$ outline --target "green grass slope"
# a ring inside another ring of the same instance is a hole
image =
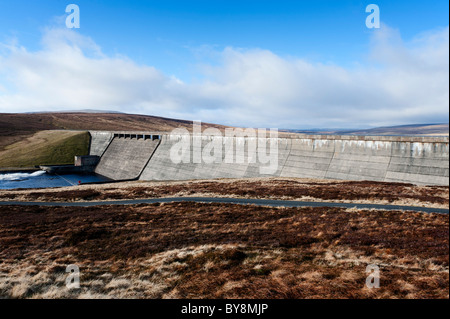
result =
[[[89,142],[90,138],[88,132],[70,131],[40,131],[16,143],[9,145],[0,151],[0,168],[17,168],[32,167],[36,165],[52,165],[73,164],[75,155],[87,155],[89,151]]]

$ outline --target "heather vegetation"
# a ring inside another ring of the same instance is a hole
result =
[[[375,211],[334,208],[275,208],[219,204],[173,203],[167,204],[124,206],[102,206],[86,208],[4,206],[0,208],[0,296],[8,298],[233,298],[448,298],[449,266],[448,246],[449,236],[448,215],[392,211]],[[81,289],[68,290],[65,285],[65,267],[70,264],[79,265],[81,273]],[[379,265],[381,272],[381,285],[379,289],[370,289],[365,286],[366,268],[369,264]]]

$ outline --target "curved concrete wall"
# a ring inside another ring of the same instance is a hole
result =
[[[96,173],[115,180],[121,180],[134,179],[138,178],[154,152],[160,141],[141,138],[140,139],[127,137],[114,137],[108,146],[100,160],[95,170]]]
[[[174,139],[164,136],[158,148],[141,175],[141,179],[148,180],[176,180],[222,178],[261,177],[260,176],[316,178],[323,179],[389,181],[394,182],[403,182],[416,184],[449,185],[449,149],[448,138],[396,137],[319,136],[306,136],[302,138],[277,138],[278,150],[278,167],[275,171],[268,174],[261,172],[261,167],[268,167],[268,164],[248,163],[248,146],[249,138],[233,138],[238,143],[244,143],[245,147],[244,163],[236,163],[237,159],[232,163],[225,163],[226,149],[222,147],[222,157],[215,163],[207,164],[203,163],[174,163],[170,157],[170,150],[184,139],[189,146],[191,160],[198,151],[194,146],[193,138],[180,135]],[[221,137],[203,137],[201,144],[203,149],[212,141]],[[270,150],[270,139],[266,139],[266,151]],[[223,136],[222,141],[227,140]]]
[[[192,137],[186,136],[175,136],[173,140],[166,135],[162,137],[161,144],[158,148],[141,175],[141,179],[148,180],[178,180],[195,179],[228,178],[255,177],[261,176],[261,167],[269,168],[269,164],[261,165],[256,161],[255,163],[249,162],[248,150],[249,138],[234,138],[202,137],[201,144],[201,148],[196,147]],[[201,163],[195,163],[194,154],[201,156],[204,148],[210,143],[219,138],[222,145],[221,156],[214,158],[214,163],[206,163],[202,160]],[[189,146],[189,154],[190,159],[189,163],[174,163],[171,158],[170,154],[171,150],[177,143],[187,143]],[[287,139],[278,141],[278,160],[276,164],[277,168],[274,173],[266,174],[270,176],[279,176],[287,156],[289,142]],[[225,160],[227,155],[230,155],[225,146],[226,142],[233,142],[235,146],[242,147],[243,151],[241,154],[236,151],[230,162]],[[270,148],[270,141],[266,140],[266,145],[268,151]]]
[[[413,182],[418,181],[421,184],[449,185],[449,145],[447,137],[446,142],[393,142],[391,158],[386,174],[385,181]]]
[[[435,185],[449,185],[449,137],[407,137],[335,136],[309,135],[272,139],[260,139],[245,137],[217,137],[203,136],[196,143],[191,135],[162,135],[160,144],[142,146],[142,141],[134,139],[123,139],[120,143],[114,138],[105,152],[96,171],[101,174],[114,179],[123,179],[134,178],[140,175],[141,180],[176,180],[273,176],[278,177],[301,177],[325,179],[385,181]],[[221,152],[210,153],[218,156],[210,158],[212,163],[206,163],[202,158],[202,152],[216,142],[220,145]],[[186,147],[185,161],[178,162],[171,159],[171,151],[181,146]],[[260,163],[260,155],[268,154],[276,144],[277,161]],[[95,139],[93,135],[91,150],[101,149],[107,139],[105,134]],[[249,157],[248,147],[258,141],[255,156]],[[245,150],[241,153],[237,152],[236,148]],[[226,145],[234,145],[228,149]]]

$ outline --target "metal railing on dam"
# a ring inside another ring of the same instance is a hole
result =
[[[346,180],[366,180],[449,186],[449,137],[394,136],[311,135],[281,134],[277,139],[240,136],[235,137],[176,134],[160,132],[107,132],[91,131],[91,154],[104,157],[104,152],[110,159],[114,153],[114,164],[104,168],[104,173],[126,169],[127,165],[121,165],[133,158],[139,158],[137,167],[144,165],[139,175],[139,179],[148,180],[180,180],[222,178],[270,177],[291,177]],[[121,150],[124,146],[117,148],[108,155],[106,151],[115,139],[119,140],[122,133],[124,139],[128,135],[127,142],[131,150]],[[138,143],[144,141],[152,141],[154,136],[159,136],[158,143],[153,149]],[[179,151],[184,154],[178,159],[173,156]]]

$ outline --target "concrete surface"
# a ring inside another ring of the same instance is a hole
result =
[[[104,152],[110,143],[113,138],[113,134],[112,132],[100,131],[90,131],[91,140],[90,145],[90,150],[89,154],[92,155],[102,156]]]
[[[128,143],[117,144],[116,138],[111,142],[100,162],[97,173],[114,179],[135,177],[142,168],[141,180],[174,180],[258,177],[268,176],[350,180],[364,180],[411,183],[421,185],[449,185],[449,137],[370,136],[308,135],[295,135],[274,139],[264,139],[262,143],[257,144],[256,162],[249,158],[248,147],[254,139],[247,137],[218,137],[202,136],[201,140],[188,135],[165,135],[160,132],[161,138],[160,146],[154,146],[154,154],[149,148],[141,147],[138,140],[128,138]],[[269,163],[261,164],[258,156],[265,146],[268,155],[271,143],[276,145],[278,159],[276,169],[268,173],[263,170],[269,167]],[[221,155],[211,158],[212,163],[196,162],[196,158],[202,159],[202,151],[208,153],[204,149],[216,142],[220,145]],[[109,136],[114,136],[112,131],[111,135],[103,134],[93,135],[91,149],[98,153],[107,141]],[[186,162],[175,163],[171,158],[171,150],[184,145],[188,151],[185,155]],[[243,147],[244,152],[239,155],[235,147]],[[228,147],[230,142],[233,146],[231,157]],[[231,163],[226,163],[227,158],[232,159]]]
[[[116,180],[120,180],[137,179],[148,162],[159,143],[159,140],[143,139],[119,137],[114,137],[106,149],[95,170],[95,173]]]

